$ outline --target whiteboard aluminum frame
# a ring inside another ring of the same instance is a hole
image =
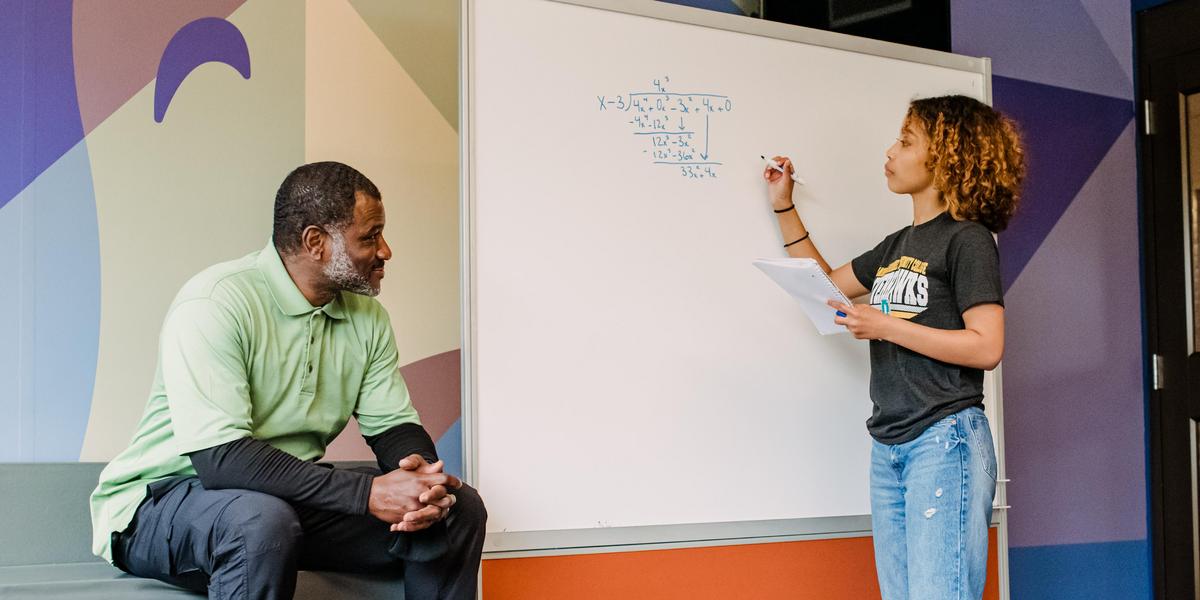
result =
[[[570,554],[583,554],[783,542],[871,536],[870,515],[746,521],[598,528],[525,532],[511,532],[485,542],[485,558],[516,558]],[[991,527],[999,527],[998,514],[993,514]]]
[[[576,554],[684,547],[709,546],[862,536],[870,535],[870,515],[589,529],[490,533],[484,546],[484,559],[532,555]],[[475,102],[473,53],[475,0],[461,0],[459,121],[460,125],[460,212],[461,258],[463,470],[467,482],[478,482],[478,414],[476,398],[476,325],[474,316],[475,264],[475,212],[473,110]],[[981,74],[984,103],[992,104],[991,59],[960,55],[648,0],[547,0],[555,2],[783,40]],[[995,404],[998,477],[993,525],[997,528],[1000,598],[1008,599],[1008,547],[1001,375],[1001,366],[994,369],[995,392],[989,400]]]

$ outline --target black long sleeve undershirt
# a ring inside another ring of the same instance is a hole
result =
[[[291,502],[319,509],[351,514],[366,514],[373,478],[370,474],[343,469],[337,469],[301,460],[264,442],[250,438],[243,438],[188,454],[202,484],[209,489],[247,489],[263,492]],[[429,435],[419,424],[401,424],[375,436],[364,436],[376,455],[381,469],[385,472],[395,469],[401,459],[414,452],[433,462],[437,460],[436,449]]]
[[[397,468],[399,461],[412,454],[419,454],[428,462],[432,463],[438,460],[435,444],[423,426],[413,423],[406,423],[391,428],[376,436],[363,436],[376,456],[379,466],[384,474]]]

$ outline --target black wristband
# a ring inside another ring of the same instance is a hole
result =
[[[803,236],[798,239],[791,242],[785,243],[784,246],[786,248],[801,242],[809,238],[811,232],[806,232]]]
[[[785,213],[795,208],[795,207],[794,203],[783,209],[776,209],[773,211],[777,214],[780,214]]]

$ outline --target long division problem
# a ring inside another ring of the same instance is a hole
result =
[[[719,122],[722,115],[733,111],[735,105],[729,96],[714,93],[676,92],[669,89],[670,77],[652,80],[652,91],[632,92],[614,96],[596,96],[598,111],[623,116],[634,134],[646,142],[642,151],[653,164],[675,169],[684,177],[690,179],[712,179],[718,177],[718,168],[722,163],[718,160],[711,144],[713,127]]]

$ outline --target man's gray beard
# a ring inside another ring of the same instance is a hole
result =
[[[377,296],[380,292],[380,288],[372,286],[370,280],[355,270],[346,250],[346,245],[343,233],[339,231],[330,232],[331,245],[331,254],[330,259],[323,269],[324,274],[337,289],[367,296]]]

